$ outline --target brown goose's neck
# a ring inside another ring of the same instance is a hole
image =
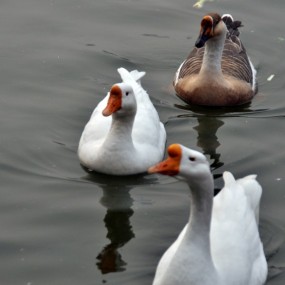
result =
[[[225,32],[208,40],[205,45],[205,50],[201,67],[200,74],[212,75],[214,74],[218,75],[222,75],[221,62],[225,39],[226,35],[226,30]]]

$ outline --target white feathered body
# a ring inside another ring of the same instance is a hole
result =
[[[262,189],[256,180],[254,175],[248,176],[239,180],[235,180],[231,173],[225,171],[224,176],[225,186],[214,199],[210,231],[210,250],[212,259],[204,255],[203,246],[197,238],[196,244],[189,244],[187,240],[188,223],[184,228],[177,239],[163,255],[158,265],[153,285],[171,285],[175,284],[184,285],[194,285],[198,284],[209,285],[261,285],[265,283],[267,276],[267,265],[262,244],[260,240],[258,229],[258,222],[259,205]]]
[[[140,173],[146,171],[148,167],[162,159],[164,154],[166,135],[164,126],[160,121],[158,114],[147,93],[140,84],[140,79],[146,74],[142,72],[135,71],[129,72],[123,68],[119,68],[118,70],[123,82],[132,86],[137,103],[137,112],[132,126],[131,141],[127,139],[124,133],[124,125],[121,132],[120,128],[115,136],[108,140],[108,144],[105,143],[111,127],[112,120],[112,116],[106,117],[101,114],[108,102],[109,94],[100,102],[94,110],[89,121],[86,125],[82,134],[79,144],[78,153],[81,163],[88,168],[103,173],[118,175],[126,175]],[[126,130],[128,127],[126,122],[126,124]]]

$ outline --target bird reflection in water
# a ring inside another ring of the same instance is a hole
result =
[[[107,209],[106,214],[103,221],[107,230],[107,234],[106,236],[109,241],[98,254],[96,258],[97,259],[96,264],[101,273],[104,274],[115,272],[126,271],[127,263],[123,258],[119,250],[132,239],[135,237],[130,219],[134,213],[132,207],[134,201],[130,194],[131,189],[135,186],[141,185],[152,184],[156,182],[156,178],[148,176],[147,174],[134,175],[130,176],[110,176],[87,171],[84,167],[84,169],[90,174],[85,178],[97,184],[103,191],[103,195],[100,200],[101,205]]]
[[[193,128],[198,132],[197,141],[197,146],[200,147],[205,155],[209,155],[210,159],[214,161],[212,162],[211,166],[211,170],[214,170],[221,167],[224,164],[220,159],[221,154],[217,152],[217,148],[221,145],[216,134],[218,129],[223,125],[225,125],[223,121],[215,117],[210,117],[202,116],[204,117],[199,117],[197,118],[198,122],[198,125]]]
[[[217,135],[217,131],[225,124],[225,117],[238,117],[247,113],[251,113],[252,111],[250,108],[250,103],[240,106],[221,108],[212,108],[200,106],[178,105],[176,104],[175,106],[180,109],[191,111],[191,113],[184,114],[177,117],[184,118],[189,117],[197,119],[198,123],[193,129],[197,132],[197,146],[202,149],[203,155],[208,155],[213,162],[211,164],[211,169],[212,171],[216,170],[224,165],[224,162],[221,161],[221,154],[216,151],[220,145],[219,139]],[[221,176],[221,174],[217,174],[215,178],[217,178]]]
[[[105,226],[107,230],[107,237],[110,241],[110,243],[106,245],[98,255],[97,258],[98,262],[96,264],[99,270],[104,274],[114,272],[124,271],[127,263],[123,260],[121,255],[118,250],[118,249],[122,247],[133,238],[135,237],[130,221],[130,217],[132,216],[134,212],[131,208],[133,204],[133,200],[129,193],[129,189],[111,189],[109,190],[104,190],[102,199],[101,200],[101,204],[107,208],[107,211],[104,220]]]
[[[249,114],[253,112],[250,108],[250,103],[240,106],[221,108],[212,108],[200,106],[178,105],[176,104],[175,106],[180,109],[190,111],[185,114],[177,116],[180,118],[196,118],[198,124],[192,128],[197,132],[197,145],[202,151],[204,155],[209,156],[210,160],[212,161],[210,166],[213,173],[214,179],[220,179],[223,173],[218,170],[225,164],[221,159],[221,154],[217,150],[221,144],[218,137],[217,133],[220,128],[225,124],[225,118],[230,117],[238,117],[244,115],[245,113]],[[215,195],[220,191],[220,188],[215,188]]]

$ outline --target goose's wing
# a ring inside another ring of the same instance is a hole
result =
[[[221,63],[223,74],[229,75],[249,83],[253,86],[256,82],[255,79],[256,71],[253,66],[248,57],[245,49],[242,43],[239,38],[235,35],[231,35],[228,33],[224,46]],[[194,48],[188,56],[186,60],[181,64],[176,73],[174,80],[174,86],[178,81],[178,80],[187,76],[198,74],[200,71],[203,59],[205,48],[203,47],[201,48]]]
[[[225,172],[223,176],[225,182],[225,186],[218,195],[214,199],[213,211],[211,229],[210,235],[213,260],[217,269],[221,276],[226,282],[225,284],[235,284],[239,280],[238,284],[244,284],[259,285],[264,284],[267,276],[267,265],[257,226],[254,209],[252,207],[242,183],[236,181],[230,172]]]
[[[120,66],[117,70],[122,80],[122,82],[124,82],[131,85],[135,94],[138,107],[138,112],[141,106],[143,106],[147,105],[152,104],[147,93],[143,88],[141,84],[141,79],[147,74],[143,71],[134,70],[130,72],[124,68]]]
[[[141,78],[145,76],[146,73],[143,71],[134,70],[130,72],[124,68],[122,67],[121,67],[117,69],[117,70],[120,75],[123,82],[130,83],[135,83],[141,86]]]
[[[174,80],[174,85],[176,85],[177,81],[180,79],[191,75],[198,74],[201,68],[205,47],[199,48],[194,47],[186,59],[179,67],[176,73]]]
[[[253,66],[248,56],[247,55],[246,50],[239,37],[240,32],[239,31],[239,27],[243,27],[241,21],[234,21],[230,14],[226,14],[222,16],[222,19],[226,25],[228,30],[225,42],[224,47],[221,64],[223,73],[234,77],[247,82],[251,84],[254,90],[256,87],[256,83],[255,79],[256,71]]]
[[[262,193],[262,189],[260,184],[258,183],[256,179],[256,175],[250,175],[243,178],[236,180],[236,181],[244,190],[245,194],[247,197],[251,207],[255,214],[255,216],[257,224],[259,223],[259,213],[260,201]]]
[[[141,148],[145,146],[148,147],[150,152],[159,153],[159,156],[162,158],[164,152],[166,137],[166,133],[164,125],[160,121],[159,116],[146,90],[142,87],[141,83],[141,79],[145,74],[145,72],[134,70],[130,72],[124,68],[120,67],[118,70],[123,82],[125,82],[131,85],[134,91],[136,97],[137,103],[137,112],[134,123],[132,135],[134,142],[136,146]]]
[[[82,150],[83,146],[85,147],[90,144],[92,144],[92,146],[90,147],[98,146],[102,144],[109,131],[111,124],[111,116],[105,118],[102,114],[103,109],[107,106],[107,102],[109,97],[109,93],[108,93],[103,100],[99,102],[92,113],[90,119],[85,126],[80,139],[79,144],[79,150]]]

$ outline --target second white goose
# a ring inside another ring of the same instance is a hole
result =
[[[254,174],[236,181],[230,172],[224,172],[223,176],[225,185],[218,195],[213,198],[214,185],[208,162],[203,154],[178,144],[173,144],[168,149],[168,159],[150,168],[148,173],[158,173],[166,175],[184,177],[190,188],[190,214],[189,221],[176,240],[163,255],[157,267],[153,285],[228,285],[261,285],[265,283],[267,276],[267,264],[258,230],[257,218],[262,189],[256,180]]]

